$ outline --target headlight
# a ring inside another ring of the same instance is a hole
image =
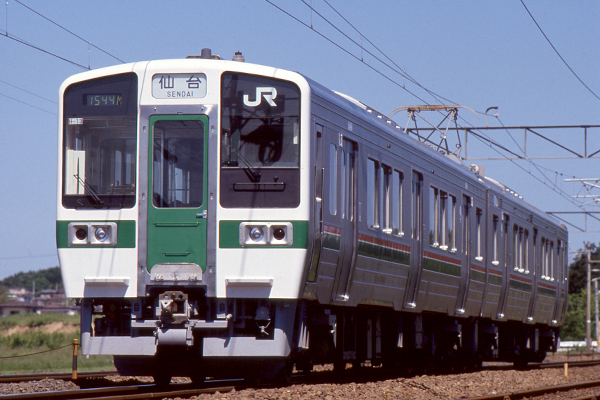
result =
[[[68,226],[68,242],[69,246],[114,246],[117,242],[117,224],[113,222],[94,222],[90,223],[82,222],[71,222]]]
[[[96,229],[95,233],[95,237],[98,241],[103,242],[105,242],[109,237],[109,233],[106,227],[100,227]]]
[[[243,246],[255,246],[259,245],[268,246],[291,246],[293,243],[293,225],[289,222],[241,222],[239,228],[239,243]]]
[[[262,227],[254,227],[250,230],[249,235],[252,241],[259,242],[263,240],[265,235]]]

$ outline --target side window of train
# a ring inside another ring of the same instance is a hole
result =
[[[383,182],[382,186],[383,194],[383,205],[382,209],[383,213],[383,227],[382,231],[385,233],[390,234],[392,233],[392,222],[393,218],[392,199],[393,189],[392,172],[392,168],[386,165],[382,165],[383,175]]]
[[[500,226],[499,217],[496,215],[492,215],[492,265],[498,266],[500,262],[499,260],[500,236]]]
[[[529,232],[526,228],[524,231],[523,241],[522,258],[522,263],[524,271],[522,271],[526,274],[529,274]]]
[[[332,216],[337,214],[337,150],[337,146],[334,144],[330,144],[329,161],[329,212]]]
[[[447,230],[447,241],[446,245],[450,252],[457,252],[456,233],[456,203],[456,197],[448,194],[447,203],[447,220],[446,224]]]
[[[539,275],[540,275],[540,268],[538,268],[538,266],[540,258],[539,254],[538,237],[538,232],[536,228],[534,228],[533,231],[533,235],[532,254],[533,258],[532,263],[532,267],[534,271],[534,274]]]
[[[439,230],[439,191],[436,187],[430,186],[429,197],[429,244],[433,247],[437,247],[440,245],[438,240]]]
[[[379,202],[380,191],[379,162],[368,158],[367,163],[367,224],[370,229],[379,229],[380,227]]]
[[[399,236],[404,236],[403,225],[403,221],[402,217],[403,213],[403,192],[404,174],[398,170],[394,170],[393,174],[392,215],[392,234]]]
[[[554,259],[553,248],[554,250],[554,243],[550,240],[542,237],[541,243],[542,245],[542,274],[541,278],[550,281],[554,281],[555,277],[554,276],[555,272]]]
[[[528,239],[529,235],[528,231],[522,227],[515,224],[513,228],[513,255],[512,260],[513,270],[518,272],[527,274],[529,273],[528,256],[529,252],[528,243]]]
[[[475,214],[476,220],[476,255],[475,260],[479,261],[483,261],[483,251],[482,246],[483,248],[482,225],[482,218],[483,212],[481,208],[476,208],[476,216]]]
[[[554,281],[555,279],[555,269],[556,271],[555,265],[554,246],[554,242],[550,241],[549,246],[549,258],[550,256],[549,269],[550,281]]]

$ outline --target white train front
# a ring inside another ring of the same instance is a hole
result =
[[[175,375],[191,376],[194,380],[223,375],[259,376],[289,375],[292,365],[307,371],[313,363],[355,364],[424,365],[460,362],[475,365],[488,358],[524,362],[540,359],[555,346],[566,305],[566,229],[518,198],[507,194],[503,186],[403,134],[391,120],[353,99],[332,92],[298,73],[246,63],[239,53],[229,62],[204,51],[201,57],[127,64],[79,74],[63,82],[60,101],[57,242],[66,295],[82,301],[82,354],[111,354],[121,373],[152,375],[163,383]]]

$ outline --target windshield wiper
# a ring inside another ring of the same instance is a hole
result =
[[[100,205],[103,205],[104,203],[99,197],[96,192],[92,187],[92,186],[79,176],[79,174],[75,174],[73,175],[77,180],[78,182],[82,184],[85,188],[89,190],[90,194],[95,201]]]
[[[255,182],[259,181],[261,176],[259,172],[252,166],[250,162],[235,149],[231,144],[227,143],[228,148],[234,152],[236,154],[246,167],[247,171],[249,172]]]

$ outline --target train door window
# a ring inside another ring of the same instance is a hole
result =
[[[464,214],[462,230],[462,247],[464,250],[464,254],[468,256],[471,251],[470,246],[471,239],[468,234],[472,231],[469,229],[470,219],[470,211],[469,213],[471,199],[467,196],[463,196],[463,204],[462,209]]]
[[[341,155],[340,159],[341,163],[340,176],[339,182],[341,187],[340,188],[340,193],[341,207],[340,211],[341,219],[346,219],[346,212],[347,206],[346,202],[347,198],[346,191],[347,178],[346,176],[347,168],[346,163],[347,161],[346,156],[346,152],[342,148],[340,149]]]
[[[154,125],[153,197],[153,203],[155,207],[166,208],[194,208],[199,207],[203,204],[204,137],[204,124],[200,121],[183,121],[168,120],[164,121],[157,121]]]
[[[438,236],[439,228],[438,224],[439,220],[439,192],[437,188],[430,186],[429,211],[429,226],[430,230],[429,235],[429,242],[432,247],[438,247],[439,245]]]
[[[546,280],[548,276],[547,269],[547,264],[548,260],[547,255],[547,249],[548,245],[547,242],[543,236],[541,240],[542,252],[542,260],[541,258],[542,264],[542,274],[541,278],[545,280]]]
[[[330,145],[329,162],[329,211],[332,216],[337,214],[337,152],[337,147],[334,143]]]
[[[509,217],[508,215],[503,213],[502,232],[502,245],[501,254],[503,254],[504,258],[504,267],[506,267],[509,261],[508,254],[508,239],[509,221]]]
[[[492,264],[496,266],[499,265],[499,241],[500,237],[499,230],[500,224],[498,215],[492,215],[492,247],[493,257]]]
[[[379,229],[380,225],[379,218],[379,166],[377,161],[368,158],[367,165],[367,223],[369,228],[375,229]]]
[[[565,264],[566,266],[565,259],[565,252],[563,247],[563,243],[561,240],[557,240],[557,250],[558,266],[558,270],[561,276],[559,282],[561,282],[566,279],[566,273]]]
[[[341,180],[343,198],[342,199],[342,218],[351,221],[353,220],[354,198],[354,157],[352,148],[353,144],[351,141],[343,140],[347,150],[342,150],[342,158],[343,166],[342,170],[343,176]]]
[[[438,243],[440,243],[440,249],[444,250],[448,250],[447,239],[447,217],[448,197],[447,193],[440,191],[440,201],[439,220]]]
[[[538,249],[538,234],[537,229],[534,228],[533,231],[533,265],[532,263],[534,274],[540,275],[539,274],[538,270],[539,272],[538,264],[539,260]]]
[[[421,239],[422,227],[422,190],[423,176],[419,173],[413,171],[413,178],[411,187],[412,193],[411,222],[412,226],[411,231],[412,238],[418,241],[422,240]]]
[[[555,263],[554,250],[554,246],[553,242],[549,242],[549,249],[548,253],[549,257],[549,271],[550,281],[554,281],[555,279]]]
[[[523,272],[526,274],[529,274],[529,232],[528,230],[524,230],[523,235],[523,239],[522,246],[523,244],[522,262],[522,266],[524,270]]]
[[[523,273],[525,269],[524,268],[524,248],[523,235],[524,231],[522,227],[518,227],[517,238],[516,258],[516,262],[515,267],[518,272]]]
[[[517,240],[518,234],[518,229],[517,225],[513,225],[512,244],[512,250],[511,265],[515,271],[518,270],[517,259],[517,246],[518,238]]]
[[[403,173],[394,169],[393,185],[392,206],[392,234],[399,236],[403,236],[403,226],[402,222],[403,204]]]
[[[447,242],[446,244],[452,253],[457,251],[456,244],[455,220],[456,204],[456,197],[448,194],[447,209]]]
[[[482,247],[483,243],[482,232],[482,223],[481,225],[482,217],[482,213],[483,215],[482,209],[476,208],[476,230],[477,240],[476,255],[475,259],[478,261],[483,261],[483,256]]]
[[[392,184],[392,169],[385,165],[382,166],[383,172],[383,183],[382,187],[383,191],[383,232],[388,234],[392,233],[392,222],[393,218],[392,211],[392,193],[393,189]]]

